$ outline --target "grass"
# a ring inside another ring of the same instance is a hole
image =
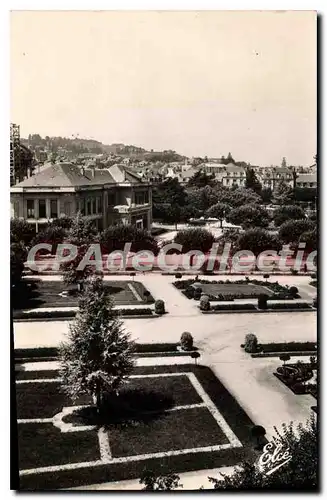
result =
[[[251,298],[256,298],[262,294],[266,295],[271,299],[292,299],[295,297],[290,294],[288,287],[281,285],[277,282],[269,282],[253,279],[243,279],[234,281],[226,280],[185,279],[176,281],[172,284],[188,298],[193,298],[192,294],[188,289],[197,282],[197,283],[201,284],[202,293],[208,295],[210,299],[218,301]]]
[[[68,289],[61,281],[51,281],[23,280],[18,290],[16,290],[12,301],[14,309],[24,309],[42,307],[76,307],[78,304],[78,296],[77,292],[73,290],[68,296],[63,297],[59,294]],[[108,293],[113,296],[116,305],[137,305],[154,303],[154,299],[151,294],[147,297],[144,297],[144,292],[147,291],[143,284],[137,281],[120,281],[118,280],[105,282]],[[142,300],[138,300],[129,285],[133,287]]]
[[[113,464],[109,463],[94,467],[64,471],[53,471],[40,474],[34,473],[20,477],[20,489],[54,489],[140,477],[144,468],[151,469],[157,474],[187,471],[239,464],[244,459],[255,460],[255,454],[250,430],[254,424],[209,368],[192,364],[187,365],[136,367],[133,374],[158,374],[153,378],[134,378],[126,388],[125,401],[128,394],[133,396],[128,398],[128,409],[144,413],[124,418],[108,421],[110,449],[114,457],[135,456],[135,461]],[[97,460],[94,435],[91,431],[61,434],[49,424],[33,424],[34,431],[34,440],[30,424],[20,424],[19,429],[20,467],[29,468],[68,462],[81,462],[87,460]],[[233,431],[242,443],[244,447],[211,452],[189,453],[178,456],[137,460],[136,455],[220,444],[227,442],[224,434],[208,410],[203,407],[166,411],[175,406],[187,405],[202,401],[186,376],[160,377],[160,374],[186,372],[194,373],[200,383]],[[17,384],[20,391],[18,418],[41,418],[41,411],[45,418],[51,416],[67,404],[65,396],[59,392],[57,383]],[[117,412],[117,405],[113,406]]]
[[[18,424],[18,431],[19,453],[19,465],[20,469],[25,469],[70,463],[99,460],[100,458],[98,439],[96,431],[88,431],[81,433],[68,433],[64,434],[50,423],[44,423],[42,424]]]

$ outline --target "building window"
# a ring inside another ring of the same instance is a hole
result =
[[[19,217],[19,202],[14,202],[14,217]]]
[[[65,202],[64,205],[64,210],[65,216],[70,217],[72,215],[72,211],[71,206],[72,208],[72,203],[70,202]]]
[[[79,211],[81,212],[82,216],[85,216],[85,200],[83,199],[79,201]]]
[[[108,207],[111,206],[115,206],[116,202],[116,197],[114,192],[108,192]]]
[[[95,197],[92,201],[92,213],[95,214],[97,213],[96,200],[96,199]]]
[[[92,211],[92,200],[87,199],[89,200],[86,201],[86,215],[91,215]]]
[[[35,218],[34,201],[35,200],[27,200],[27,218]]]
[[[44,199],[40,199],[39,202],[39,218],[46,218],[46,200]]]
[[[57,218],[58,216],[58,207],[57,200],[51,200],[50,203],[50,218]]]
[[[144,194],[144,201],[147,205],[149,202],[149,193],[147,190]]]
[[[98,213],[101,214],[102,214],[102,197],[99,197],[98,200]]]

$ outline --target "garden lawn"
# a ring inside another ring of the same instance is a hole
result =
[[[76,307],[78,304],[77,294],[65,296],[60,295],[68,288],[61,281],[26,281],[20,285],[22,289],[15,294],[13,305],[15,309],[30,309],[40,307]],[[108,281],[104,282],[109,294],[113,297],[116,305],[139,305],[150,304],[154,302],[153,296],[144,297],[144,292],[147,291],[142,282],[132,281]]]
[[[136,367],[130,382],[116,401],[127,402],[128,413],[120,415],[117,406],[113,406],[115,415],[103,413],[102,422],[92,430],[78,431],[78,425],[92,425],[95,423],[78,420],[78,412],[67,415],[63,421],[74,423],[76,431],[63,433],[50,422],[18,423],[19,466],[21,470],[20,489],[57,489],[140,477],[145,467],[157,474],[163,474],[235,465],[245,459],[253,461],[256,457],[250,431],[254,424],[208,367],[190,365]],[[18,419],[32,419],[51,418],[67,406],[87,404],[90,398],[72,403],[61,393],[59,383],[50,381],[36,382],[31,372],[30,382],[17,378],[17,407]],[[106,431],[110,447],[110,459],[104,459],[97,440],[102,428]],[[24,469],[53,466],[42,471]],[[45,379],[45,370],[38,373]],[[228,433],[234,436],[231,442]],[[53,372],[54,379],[59,373]]]

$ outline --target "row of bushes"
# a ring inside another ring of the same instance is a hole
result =
[[[18,312],[14,313],[14,320],[21,319],[27,319],[25,320],[34,319],[46,319],[59,318],[57,319],[66,318],[75,318],[77,311],[71,310],[55,310],[53,311],[38,311],[22,312]],[[152,315],[153,311],[151,308],[134,308],[132,309],[118,309],[114,311],[115,314],[123,316],[135,316]]]
[[[265,353],[284,352],[306,352],[315,351],[317,348],[317,344],[313,342],[297,342],[279,343],[275,343],[259,344],[256,335],[252,334],[247,334],[245,338],[245,343],[241,345],[246,352],[253,353],[261,352]]]
[[[284,310],[285,309],[293,310],[300,309],[311,309],[311,304],[307,303],[268,303],[268,309]]]
[[[201,309],[204,310],[220,311],[227,310],[233,310],[237,311],[246,310],[256,310],[256,306],[253,304],[247,303],[243,303],[241,304],[217,304],[213,306],[209,309]]]
[[[258,309],[263,310],[272,309],[281,310],[290,309],[288,310],[305,309],[311,309],[311,305],[308,303],[267,303],[267,296],[259,296],[258,301],[258,305],[253,304],[249,303],[219,304],[215,304],[213,307],[210,303],[210,296],[203,294],[200,299],[200,307],[199,305],[201,311],[218,310],[216,311],[225,310],[256,310]]]

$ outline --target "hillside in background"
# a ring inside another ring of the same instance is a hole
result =
[[[169,162],[180,161],[184,159],[184,156],[178,154],[174,151],[170,150],[164,151],[147,151],[146,149],[132,145],[127,145],[120,143],[106,145],[97,140],[75,137],[71,138],[61,137],[51,137],[47,136],[43,138],[38,134],[30,134],[28,138],[21,138],[21,143],[26,146],[34,150],[38,148],[53,152],[58,152],[62,150],[70,151],[77,154],[86,153],[90,153],[99,154],[103,153],[131,157],[140,160]]]

